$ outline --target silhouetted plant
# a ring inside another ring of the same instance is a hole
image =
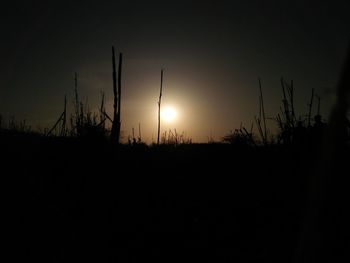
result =
[[[78,76],[75,72],[74,107],[74,114],[70,118],[70,123],[71,127],[70,134],[72,136],[80,137],[99,138],[103,138],[107,136],[108,131],[105,127],[105,120],[110,117],[106,114],[104,104],[104,93],[101,94],[102,99],[101,100],[101,106],[99,110],[99,115],[96,113],[91,111],[86,100],[85,104],[79,99],[78,88]]]
[[[116,67],[114,46],[112,46],[112,54],[113,76],[113,86],[114,102],[113,107],[114,111],[113,114],[113,118],[111,134],[111,138],[112,142],[119,144],[120,137],[121,119],[121,85],[122,63],[122,53],[119,53],[118,77],[118,88],[117,86]]]
[[[160,113],[161,109],[161,100],[162,96],[163,82],[163,69],[161,70],[161,74],[160,91],[158,103],[158,126],[157,139],[157,143],[159,146],[160,136],[160,127],[161,117],[160,119],[161,111]]]
[[[81,120],[80,132],[78,136],[83,137],[96,138],[103,138],[105,137],[107,132],[105,128],[101,125],[100,124],[99,119],[97,114],[90,111],[88,107],[87,106],[85,111],[83,104],[81,104],[81,111],[80,122]]]
[[[135,136],[134,127],[132,127],[132,136],[133,144],[136,144],[136,140]]]
[[[210,144],[215,144],[216,142],[213,135],[212,136],[212,132],[207,138],[207,143]]]
[[[103,91],[101,91],[101,105],[99,111],[100,114],[99,119],[100,123],[98,124],[101,128],[105,129],[105,124],[107,117],[105,117],[109,115],[106,114],[105,105],[105,95]]]
[[[11,116],[8,121],[8,126],[6,129],[6,125],[2,125],[1,128],[1,129],[6,130],[17,133],[17,132],[24,133],[33,133],[32,128],[30,125],[27,125],[26,120],[16,121],[15,117],[13,116]],[[2,123],[2,120],[1,121]]]
[[[192,139],[187,137],[184,131],[181,134],[177,133],[176,129],[173,130],[175,131],[170,130],[168,131],[164,131],[161,138],[161,144],[172,145],[177,146],[175,145],[186,144],[190,144],[192,143]]]
[[[259,83],[259,90],[260,94],[259,99],[259,118],[255,117],[255,119],[258,129],[260,136],[264,145],[268,144],[267,143],[267,132],[266,121],[264,103],[262,89],[261,83],[261,79],[260,78],[258,79]]]
[[[66,119],[67,111],[66,113],[67,105],[67,98],[65,95],[64,104],[64,109],[62,113],[54,125],[49,131],[47,134],[47,136],[51,135],[56,128],[57,127],[59,127],[59,133],[58,135],[62,137],[66,136],[67,132],[66,125]]]
[[[11,116],[9,119],[9,121],[8,126],[9,130],[17,130],[17,127],[14,116]]]
[[[314,96],[314,90],[312,87],[312,92],[310,102],[308,106],[309,106],[308,119],[308,127],[312,126],[311,125],[311,122],[312,108]]]
[[[281,143],[285,145],[294,145],[305,146],[309,145],[313,147],[321,143],[321,139],[324,128],[326,124],[322,120],[320,113],[320,103],[321,97],[314,93],[314,89],[312,89],[310,101],[308,104],[308,112],[306,115],[298,117],[298,121],[294,109],[294,95],[293,80],[290,85],[281,78],[281,84],[283,93],[282,106],[281,111],[276,117],[277,124],[279,128],[278,143]],[[314,97],[318,99],[317,111],[317,115],[312,118],[312,113]]]
[[[142,142],[141,129],[141,125],[139,122],[139,130],[138,143],[141,143]]]
[[[299,117],[299,121],[295,120],[297,119],[295,114],[294,103],[294,87],[292,79],[290,85],[281,77],[281,85],[283,98],[282,99],[282,106],[279,113],[276,117],[276,121],[280,131],[278,137],[278,142],[285,144],[290,144],[293,142],[293,138],[296,131],[299,133],[302,131],[303,126],[303,122],[301,121],[301,117]]]
[[[240,128],[230,132],[230,133],[223,137],[223,142],[226,142],[236,146],[255,146],[256,144],[253,133],[253,123],[249,132],[248,131],[245,127],[242,126],[242,123]]]

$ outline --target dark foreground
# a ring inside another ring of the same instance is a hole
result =
[[[6,219],[5,229],[9,232],[7,243],[11,249],[12,259],[52,262],[82,262],[87,261],[106,262],[294,262],[343,262],[349,259],[347,248],[349,239],[348,186],[346,178],[350,173],[347,163],[350,159],[348,150],[342,150],[327,160],[321,150],[305,148],[275,147],[244,148],[215,144],[150,147],[139,146],[112,148],[108,143],[62,139],[37,138],[11,135],[1,137],[1,171],[5,193]]]

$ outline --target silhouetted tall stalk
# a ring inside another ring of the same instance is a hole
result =
[[[265,145],[267,144],[267,132],[266,121],[264,105],[262,89],[261,83],[261,79],[260,78],[258,79],[259,83],[259,90],[260,94],[259,99],[259,118],[255,117],[255,120],[257,124],[258,131],[262,140]],[[263,120],[263,126],[262,128],[261,120]]]
[[[266,121],[264,105],[263,95],[262,91],[261,80],[259,77],[259,83],[260,95],[261,103],[262,115],[264,127],[264,136],[265,144],[267,140],[267,136]]]
[[[312,87],[312,92],[310,101],[309,106],[308,121],[308,127],[312,126],[311,125],[311,119],[312,109],[314,94],[314,90]]]
[[[78,75],[79,74],[75,73],[75,78],[74,82],[75,92],[74,104],[75,116],[75,123],[74,128],[76,137],[77,136],[80,136],[84,133],[83,129],[84,131],[84,107],[83,103],[79,100],[78,89]]]
[[[119,53],[118,77],[118,87],[117,84],[116,67],[114,46],[112,46],[112,54],[113,76],[113,84],[114,104],[113,103],[114,110],[112,126],[111,135],[111,140],[119,144],[120,137],[121,119],[121,85],[122,63],[122,53]]]
[[[289,85],[282,77],[280,80],[282,91],[283,96],[282,101],[282,107],[279,108],[281,113],[277,115],[275,119],[280,129],[280,135],[279,139],[286,144],[293,142],[294,136],[294,130],[296,127],[297,122],[296,120],[294,104],[294,83],[292,79]]]
[[[119,57],[118,72],[118,106],[117,123],[118,127],[117,131],[117,135],[118,143],[119,143],[120,136],[121,122],[121,85],[122,67],[122,53],[119,53]]]
[[[104,101],[105,99],[105,95],[103,91],[101,91],[101,98],[100,115],[100,121],[99,126],[102,126],[100,127],[105,128],[105,124],[106,118]]]
[[[111,140],[113,141],[117,141],[118,143],[116,136],[117,122],[116,124],[117,118],[117,110],[118,98],[116,82],[117,82],[116,77],[116,72],[115,53],[114,46],[112,46],[112,65],[113,69],[112,73],[113,79],[113,89],[114,99],[113,110],[114,108],[113,114],[113,118],[111,134]]]
[[[59,135],[61,136],[65,136],[66,134],[66,111],[67,99],[65,94],[64,107],[64,109],[62,113],[52,128],[51,128],[47,134],[47,136],[51,135],[52,133],[59,124],[61,123],[61,129]]]
[[[161,102],[162,95],[163,79],[163,68],[161,71],[161,75],[160,92],[158,104],[158,130],[157,139],[157,143],[159,146],[160,136],[160,120],[161,122],[160,118]]]
[[[294,123],[295,117],[294,102],[294,93],[293,80],[291,80],[291,85],[289,89],[290,93],[291,108],[292,112],[292,117]]]
[[[60,136],[65,136],[66,134],[66,120],[67,110],[66,112],[67,106],[67,97],[65,94],[64,105],[64,110],[62,114],[62,124],[61,129]]]
[[[142,141],[141,132],[141,125],[139,122],[139,133],[138,142],[141,142]]]
[[[78,85],[78,77],[76,71],[75,73],[74,85],[75,89],[75,109],[77,116],[79,113],[79,104],[78,93],[77,89]]]
[[[315,94],[315,98],[316,97],[318,101],[317,108],[317,115],[320,116],[320,107],[321,99],[319,95]]]
[[[283,95],[283,101],[282,99],[283,107],[282,114],[284,115],[285,121],[285,127],[283,128],[294,128],[295,124],[296,116],[295,118],[294,101],[294,95],[293,80],[291,80],[291,84],[290,86],[285,82],[283,78],[281,78],[281,84]],[[287,95],[286,93],[287,90]]]

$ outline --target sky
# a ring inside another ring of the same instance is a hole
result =
[[[5,120],[12,116],[19,120],[25,119],[35,130],[52,126],[63,111],[64,96],[68,95],[68,111],[73,110],[74,74],[78,73],[78,85],[79,95],[92,111],[98,111],[102,90],[106,96],[107,110],[112,116],[112,76],[111,45],[123,54],[122,97],[121,120],[124,140],[130,135],[133,127],[137,130],[140,122],[143,139],[148,142],[156,140],[157,128],[157,105],[160,83],[160,70],[164,69],[162,106],[172,106],[178,114],[172,123],[162,122],[162,131],[174,129],[196,142],[207,142],[209,138],[218,140],[242,124],[249,128],[259,112],[259,93],[258,78],[261,78],[267,117],[273,118],[279,113],[282,96],[280,78],[294,82],[296,113],[304,118],[307,113],[312,87],[321,98],[321,113],[325,121],[335,100],[335,90],[350,39],[350,2],[346,0],[322,1],[260,1],[256,0],[238,1],[117,1],[62,1],[12,1],[2,5],[0,22],[0,112]],[[275,125],[274,120],[268,120],[268,126],[273,133]]]

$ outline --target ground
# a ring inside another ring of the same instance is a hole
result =
[[[186,145],[150,147],[139,145],[114,147],[107,142],[64,138],[49,138],[31,135],[2,134],[0,142],[2,154],[2,171],[6,195],[5,202],[10,211],[6,214],[10,234],[8,244],[16,248],[13,257],[29,260],[52,262],[82,261],[89,260],[101,262],[174,262],[185,261],[200,262],[204,261],[215,262],[292,262],[301,247],[309,257],[324,258],[345,257],[343,246],[348,229],[345,213],[347,193],[341,170],[349,150],[342,152],[336,166],[333,162],[325,173],[326,185],[319,201],[314,202],[314,179],[320,172],[320,153],[312,150],[278,146],[260,147],[233,146],[226,144],[190,144]],[[306,242],[310,238],[314,238],[315,247]],[[321,207],[311,216],[315,204]]]

